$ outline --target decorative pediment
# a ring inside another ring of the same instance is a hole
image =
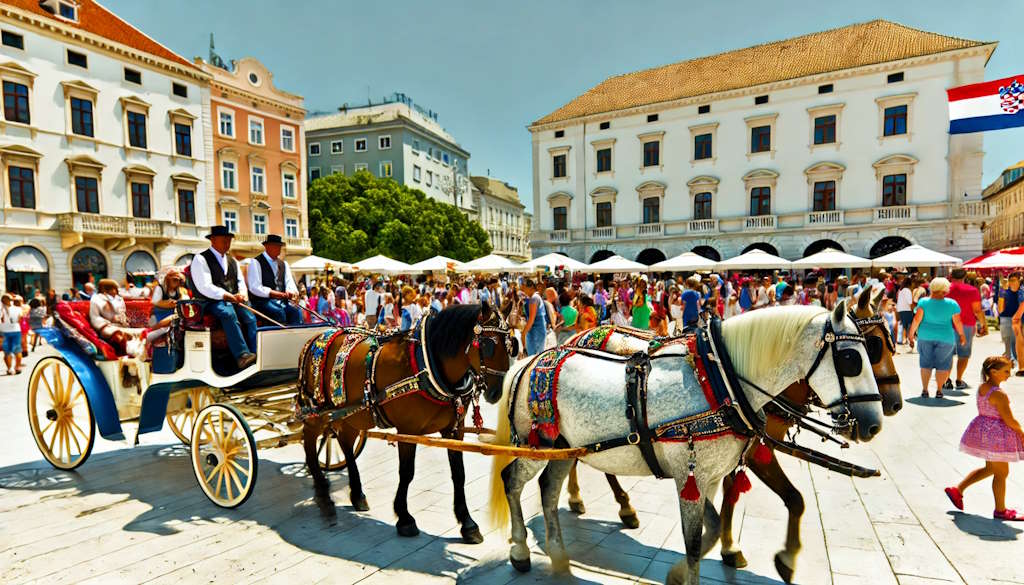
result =
[[[152,105],[136,96],[122,96],[119,101],[124,109],[133,108],[149,111],[148,110]]]
[[[172,181],[175,183],[181,183],[197,185],[201,180],[201,179],[189,173],[177,173],[171,176]]]
[[[699,175],[687,182],[687,186],[691,188],[710,187],[717,187],[720,181],[717,177],[706,175]]]
[[[31,148],[30,147],[18,144],[12,144],[0,146],[0,154],[4,157],[12,156],[19,157],[29,158],[38,160],[42,157],[42,153]]]
[[[240,206],[240,201],[236,198],[232,196],[220,195],[217,199],[217,203],[221,208],[226,207],[231,208]]]
[[[0,64],[0,73],[11,76],[18,77],[29,80],[30,81],[37,77],[37,74],[21,65],[15,62],[8,62]]]
[[[551,206],[568,206],[573,199],[573,195],[564,191],[558,191],[547,195],[547,200]]]
[[[261,155],[257,153],[251,153],[246,156],[248,164],[262,167],[266,165],[266,159]]]
[[[168,112],[169,117],[173,121],[186,121],[190,123],[198,118],[196,116],[187,110],[182,108],[178,108]]]
[[[299,172],[299,167],[294,162],[290,160],[286,160],[280,164],[281,171],[286,171]]]
[[[69,169],[70,174],[74,175],[79,172],[84,171],[89,171],[98,172],[105,168],[105,164],[94,158],[83,154],[65,158],[65,162]]]
[[[904,154],[894,154],[882,158],[875,162],[872,166],[877,169],[884,167],[888,167],[904,165],[915,165],[919,160],[912,156]]]
[[[611,196],[613,197],[617,195],[617,191],[614,187],[602,186],[596,188],[589,193],[591,197]]]
[[[656,181],[645,181],[636,187],[636,190],[640,196],[663,195],[666,188],[666,184]]]
[[[123,168],[123,171],[128,178],[137,177],[145,177],[150,179],[156,175],[156,172],[147,166],[137,164],[135,165],[130,165]]]
[[[805,169],[804,173],[808,175],[818,174],[841,173],[845,171],[845,166],[839,163],[831,162],[819,162]]]
[[[773,180],[777,179],[779,175],[778,172],[768,169],[756,169],[743,176],[743,181],[764,180]]]
[[[270,210],[271,206],[267,202],[263,200],[259,200],[252,203],[252,207],[258,209],[266,210]]]
[[[229,147],[223,147],[216,151],[219,158],[235,160],[239,159],[239,153],[236,149]]]
[[[99,90],[86,82],[79,80],[71,80],[60,82],[65,96],[73,92],[79,92],[88,94],[94,97],[97,95]]]

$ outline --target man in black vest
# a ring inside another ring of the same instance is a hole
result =
[[[228,252],[234,235],[224,226],[219,225],[211,227],[211,233],[205,237],[211,241],[211,247],[194,257],[190,269],[190,288],[197,299],[204,301],[204,312],[218,318],[226,334],[229,347],[241,370],[256,362],[257,333],[257,322],[253,314],[242,306],[246,300],[246,286],[237,262]]]
[[[291,302],[297,297],[298,291],[289,266],[280,256],[284,242],[279,235],[271,234],[262,242],[265,251],[253,259],[248,268],[246,280],[253,307],[276,321],[290,325],[297,325],[301,323],[301,315],[298,307]]]

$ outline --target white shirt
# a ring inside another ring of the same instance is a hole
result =
[[[896,312],[907,311],[912,311],[913,294],[910,288],[904,286],[898,293],[896,305]]]
[[[20,322],[21,312],[20,307],[16,306],[12,304],[6,307],[0,306],[0,332],[5,333],[11,333],[16,332],[20,333]]]
[[[262,282],[262,275],[261,266],[258,259],[254,259],[249,265],[247,272],[246,280],[250,294],[263,298],[269,298],[273,288],[265,286]],[[286,292],[293,294],[298,294],[298,290],[290,269],[288,263],[282,260],[285,270],[284,281]],[[269,263],[275,279],[277,278],[277,272],[278,266],[277,261],[273,259],[265,252],[261,253]]]
[[[364,305],[365,311],[367,315],[376,315],[382,296],[381,294],[371,289],[365,290]]]
[[[98,331],[102,331],[106,326],[113,325],[118,327],[122,327],[126,326],[126,307],[125,302],[121,296],[98,293],[93,295],[90,301],[89,316],[92,327]]]
[[[190,271],[192,280],[199,293],[205,297],[216,300],[223,300],[224,295],[231,294],[226,290],[213,284],[206,258],[201,254],[196,254],[192,261]],[[238,294],[245,296],[247,292],[246,284],[240,267],[238,267],[237,273],[238,283],[237,281]],[[227,258],[212,248],[210,248],[225,274],[227,273]]]

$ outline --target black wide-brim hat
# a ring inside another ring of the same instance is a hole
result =
[[[234,237],[234,235],[226,226],[220,225],[215,225],[211,227],[211,232],[205,236],[208,240],[216,236],[223,236]]]
[[[285,243],[280,235],[274,234],[269,234],[266,238],[262,243],[264,245],[270,244],[274,244],[285,245]]]

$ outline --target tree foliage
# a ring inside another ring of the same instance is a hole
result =
[[[404,186],[389,178],[377,178],[365,170],[352,175],[334,174],[315,180],[308,190],[310,233],[314,254],[346,262],[355,262],[379,253],[402,262],[413,263],[441,254],[460,261],[467,261],[490,253],[492,248],[486,233],[478,223],[470,221],[457,207],[431,199],[421,191]]]

